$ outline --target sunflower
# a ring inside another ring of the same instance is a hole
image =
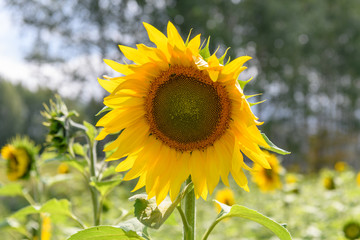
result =
[[[252,177],[253,177],[253,181],[259,186],[260,190],[265,192],[269,191],[273,191],[277,189],[280,189],[282,186],[280,179],[280,173],[282,172],[282,168],[276,156],[273,154],[267,152],[267,160],[271,167],[271,169],[264,168],[264,167],[257,163],[254,164],[253,171],[251,171]]]
[[[227,205],[230,206],[234,205],[235,203],[234,195],[232,190],[228,188],[224,188],[226,189],[219,190],[216,194],[215,199],[219,202]],[[219,204],[215,204],[218,214],[221,210],[221,206],[220,208]]]
[[[358,172],[356,178],[357,185],[360,186],[360,172]]]
[[[61,162],[63,163],[60,163],[57,169],[58,174],[66,174],[70,172],[70,170],[69,165],[65,162]]]
[[[347,163],[343,161],[339,161],[335,163],[334,168],[337,172],[342,172],[346,170],[347,168]]]
[[[145,187],[149,198],[155,197],[158,204],[169,194],[173,201],[177,195],[183,182],[190,176],[194,185],[196,198],[206,199],[208,193],[212,193],[221,178],[224,184],[229,185],[227,175],[231,174],[239,186],[248,191],[248,185],[243,169],[250,169],[244,163],[242,153],[266,169],[271,169],[266,157],[267,155],[259,147],[270,148],[262,136],[257,126],[261,124],[252,112],[249,104],[237,79],[239,74],[246,68],[242,65],[252,57],[246,56],[237,58],[223,65],[224,56],[218,59],[215,54],[210,55],[207,42],[206,47],[201,47],[200,34],[190,40],[190,33],[185,43],[171,21],[167,26],[167,37],[151,25],[144,23],[150,39],[157,48],[138,44],[136,49],[125,46],[119,46],[125,57],[134,62],[133,64],[121,64],[111,60],[104,60],[110,67],[124,75],[119,77],[99,79],[100,85],[111,94],[104,98],[104,103],[110,111],[98,121],[97,126],[103,127],[96,140],[102,140],[108,135],[123,130],[116,140],[104,148],[104,151],[115,151],[106,160],[116,160],[128,156],[115,169],[120,172],[128,171],[123,180],[139,179],[133,191]]]
[[[35,155],[38,150],[32,141],[26,137],[16,137],[8,144],[4,146],[1,150],[1,154],[3,159],[7,160],[7,176],[9,180],[14,181],[28,177],[33,162],[35,157]]]
[[[343,232],[346,238],[349,239],[353,240],[354,239],[359,239],[360,237],[360,224],[356,221],[349,221],[349,222],[345,224],[343,228]]]
[[[336,186],[335,182],[334,177],[330,176],[325,176],[323,179],[323,185],[325,189],[329,190],[333,190],[337,187]]]

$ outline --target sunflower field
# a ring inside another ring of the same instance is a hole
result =
[[[347,240],[360,239],[360,166],[358,159],[360,152],[360,92],[358,64],[359,34],[355,27],[360,23],[358,3],[338,1],[266,2],[260,0],[194,1],[92,0],[78,1],[0,0],[0,13],[4,13],[0,34],[9,48],[0,48],[5,57],[0,58],[0,99],[0,238],[8,240],[93,240],[162,239],[203,240],[214,239]],[[23,38],[23,61],[13,56],[11,49],[20,38],[1,29],[16,30]],[[20,29],[27,29],[30,35],[23,34]]]

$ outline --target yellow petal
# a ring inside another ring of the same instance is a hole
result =
[[[133,72],[129,67],[129,65],[126,65],[118,63],[112,60],[106,59],[104,59],[104,62],[114,70],[125,75],[127,75],[133,73]]]
[[[98,81],[101,86],[107,91],[110,93],[114,91],[119,84],[119,82],[112,81],[106,80],[105,80],[98,78]]]
[[[167,52],[167,45],[168,41],[166,36],[156,28],[149,24],[144,22],[143,24],[145,28],[147,31],[150,41],[152,42],[161,50],[166,54]]]
[[[226,75],[227,74],[231,74],[235,72],[240,68],[241,68],[243,64],[247,61],[251,59],[251,57],[249,56],[243,56],[235,59],[229,63],[225,65],[221,73]]]
[[[133,154],[129,156],[124,160],[120,163],[118,165],[115,169],[115,171],[120,172],[126,171],[130,169],[133,165],[137,157],[137,155],[135,154]]]
[[[198,34],[198,35],[194,37],[194,38],[190,40],[187,46],[191,51],[193,55],[195,55],[199,54],[199,50],[201,42],[201,38],[200,40],[201,34]]]
[[[171,44],[173,44],[182,51],[186,50],[185,49],[185,45],[184,42],[174,25],[169,21],[167,27],[168,42]]]
[[[197,199],[198,198],[203,195],[206,188],[206,178],[205,174],[203,170],[203,166],[205,165],[205,161],[204,156],[201,151],[195,149],[192,153],[191,157],[189,160],[189,164],[191,175],[192,180],[194,184],[195,195]]]
[[[142,57],[138,50],[127,46],[121,45],[119,45],[119,47],[121,51],[127,59],[131,60],[136,63],[139,64],[144,64],[148,62],[148,58],[144,58],[143,55]]]

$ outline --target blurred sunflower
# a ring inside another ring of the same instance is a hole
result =
[[[353,240],[354,239],[359,239],[360,237],[360,224],[358,222],[354,221],[349,221],[351,222],[346,223],[343,228],[343,231],[346,238],[349,239]]]
[[[264,167],[257,163],[254,164],[253,171],[251,171],[253,181],[257,184],[261,191],[267,192],[268,191],[273,191],[282,187],[282,184],[280,178],[280,174],[283,170],[276,156],[276,155],[266,152],[266,156],[267,160],[271,167],[271,169],[264,168]]]
[[[347,167],[347,163],[343,161],[339,161],[335,163],[334,168],[337,172],[341,172],[345,171]]]
[[[330,190],[334,190],[336,187],[334,179],[334,177],[330,176],[325,176],[323,179],[323,185],[325,189]]]
[[[155,196],[158,204],[170,193],[170,198],[174,201],[183,183],[190,175],[193,182],[196,196],[206,199],[208,192],[211,194],[221,178],[224,184],[228,185],[228,176],[230,172],[238,185],[248,191],[248,185],[243,169],[250,169],[244,164],[242,152],[265,169],[271,169],[265,154],[259,147],[270,148],[257,127],[260,123],[251,111],[250,106],[237,79],[239,74],[246,68],[242,65],[251,58],[245,55],[223,65],[225,55],[219,58],[209,53],[208,44],[202,48],[199,34],[191,39],[187,38],[185,43],[172,23],[167,24],[167,37],[151,25],[144,23],[150,39],[158,48],[138,44],[136,49],[125,46],[119,46],[125,57],[136,64],[122,64],[109,60],[104,60],[108,65],[126,76],[111,78],[99,79],[99,84],[111,94],[103,100],[110,111],[98,121],[97,126],[104,127],[96,139],[101,141],[109,134],[118,132],[124,129],[117,139],[103,150],[115,152],[106,160],[116,160],[126,156],[127,158],[119,164],[116,170],[120,172],[131,170],[125,175],[124,180],[139,179],[134,191],[145,186],[149,199]]]
[[[32,141],[27,137],[21,137],[17,136],[17,137],[11,140],[9,144],[5,145],[1,150],[1,154],[3,159],[7,160],[7,176],[9,180],[14,181],[19,179],[23,179],[28,177],[33,163],[35,159],[35,155],[37,155],[38,149]]]
[[[57,172],[60,174],[66,174],[70,172],[70,170],[69,165],[65,162],[61,162],[63,163],[60,163],[57,169]]]
[[[216,194],[215,199],[221,203],[225,204],[229,206],[231,206],[235,204],[235,202],[234,195],[232,190],[228,188],[224,188],[226,189],[219,190]],[[221,208],[218,203],[217,205],[215,202],[215,204],[218,214],[221,210]]]

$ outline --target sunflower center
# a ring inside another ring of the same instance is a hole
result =
[[[199,70],[190,67],[172,66],[152,82],[146,104],[147,118],[150,124],[151,131],[167,145],[181,151],[185,151],[197,149],[202,149],[210,145],[224,133],[227,127],[230,114],[230,102],[224,89],[219,83],[214,82],[206,75]]]

